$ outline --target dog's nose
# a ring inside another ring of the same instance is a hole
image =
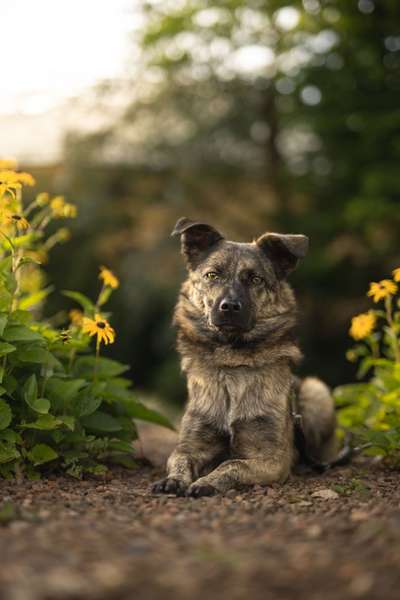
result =
[[[223,299],[220,304],[219,306],[219,310],[225,313],[240,312],[242,308],[242,303],[237,300]]]

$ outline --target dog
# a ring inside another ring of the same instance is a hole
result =
[[[297,379],[292,371],[302,357],[296,338],[297,311],[295,298],[287,278],[307,252],[309,243],[305,235],[266,233],[251,243],[228,242],[213,226],[183,217],[178,221],[171,235],[181,237],[181,249],[187,266],[188,276],[181,289],[174,315],[182,370],[186,373],[188,386],[188,403],[182,420],[178,445],[167,461],[167,477],[153,485],[153,492],[199,497],[222,493],[244,485],[282,483],[287,479],[293,466],[307,456],[317,464],[329,463],[337,454],[335,408],[328,386],[316,378]],[[294,423],[294,419],[301,419],[300,444]]]

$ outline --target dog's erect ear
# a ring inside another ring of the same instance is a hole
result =
[[[177,222],[170,236],[181,235],[181,244],[182,252],[190,267],[194,267],[201,262],[202,256],[213,246],[223,239],[223,236],[213,227],[205,223],[196,221],[192,221],[186,217],[182,217]]]
[[[275,268],[278,278],[282,279],[297,267],[298,261],[306,255],[309,247],[309,240],[305,235],[290,234],[266,233],[256,240],[256,243],[272,262]]]

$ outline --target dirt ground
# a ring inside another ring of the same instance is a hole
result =
[[[338,469],[322,476],[313,474],[296,475],[284,486],[260,487],[244,492],[230,492],[225,496],[195,499],[151,495],[148,486],[162,475],[162,465],[175,440],[175,434],[160,428],[145,426],[142,435],[143,451],[156,466],[140,468],[132,472],[117,471],[104,481],[78,481],[56,478],[39,482],[1,483],[3,507],[0,513],[0,600],[107,599],[228,599],[330,600],[366,598],[399,599],[400,593],[400,475],[361,459],[350,467]]]

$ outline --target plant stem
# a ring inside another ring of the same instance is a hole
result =
[[[94,372],[94,383],[98,383],[97,382],[98,365],[100,353],[100,340],[99,336],[97,336],[96,347],[96,354]]]
[[[396,363],[400,363],[400,351],[395,324],[393,320],[392,309],[392,297],[388,295],[385,299],[386,318],[392,335],[390,337],[391,342],[393,350],[395,361]]]

